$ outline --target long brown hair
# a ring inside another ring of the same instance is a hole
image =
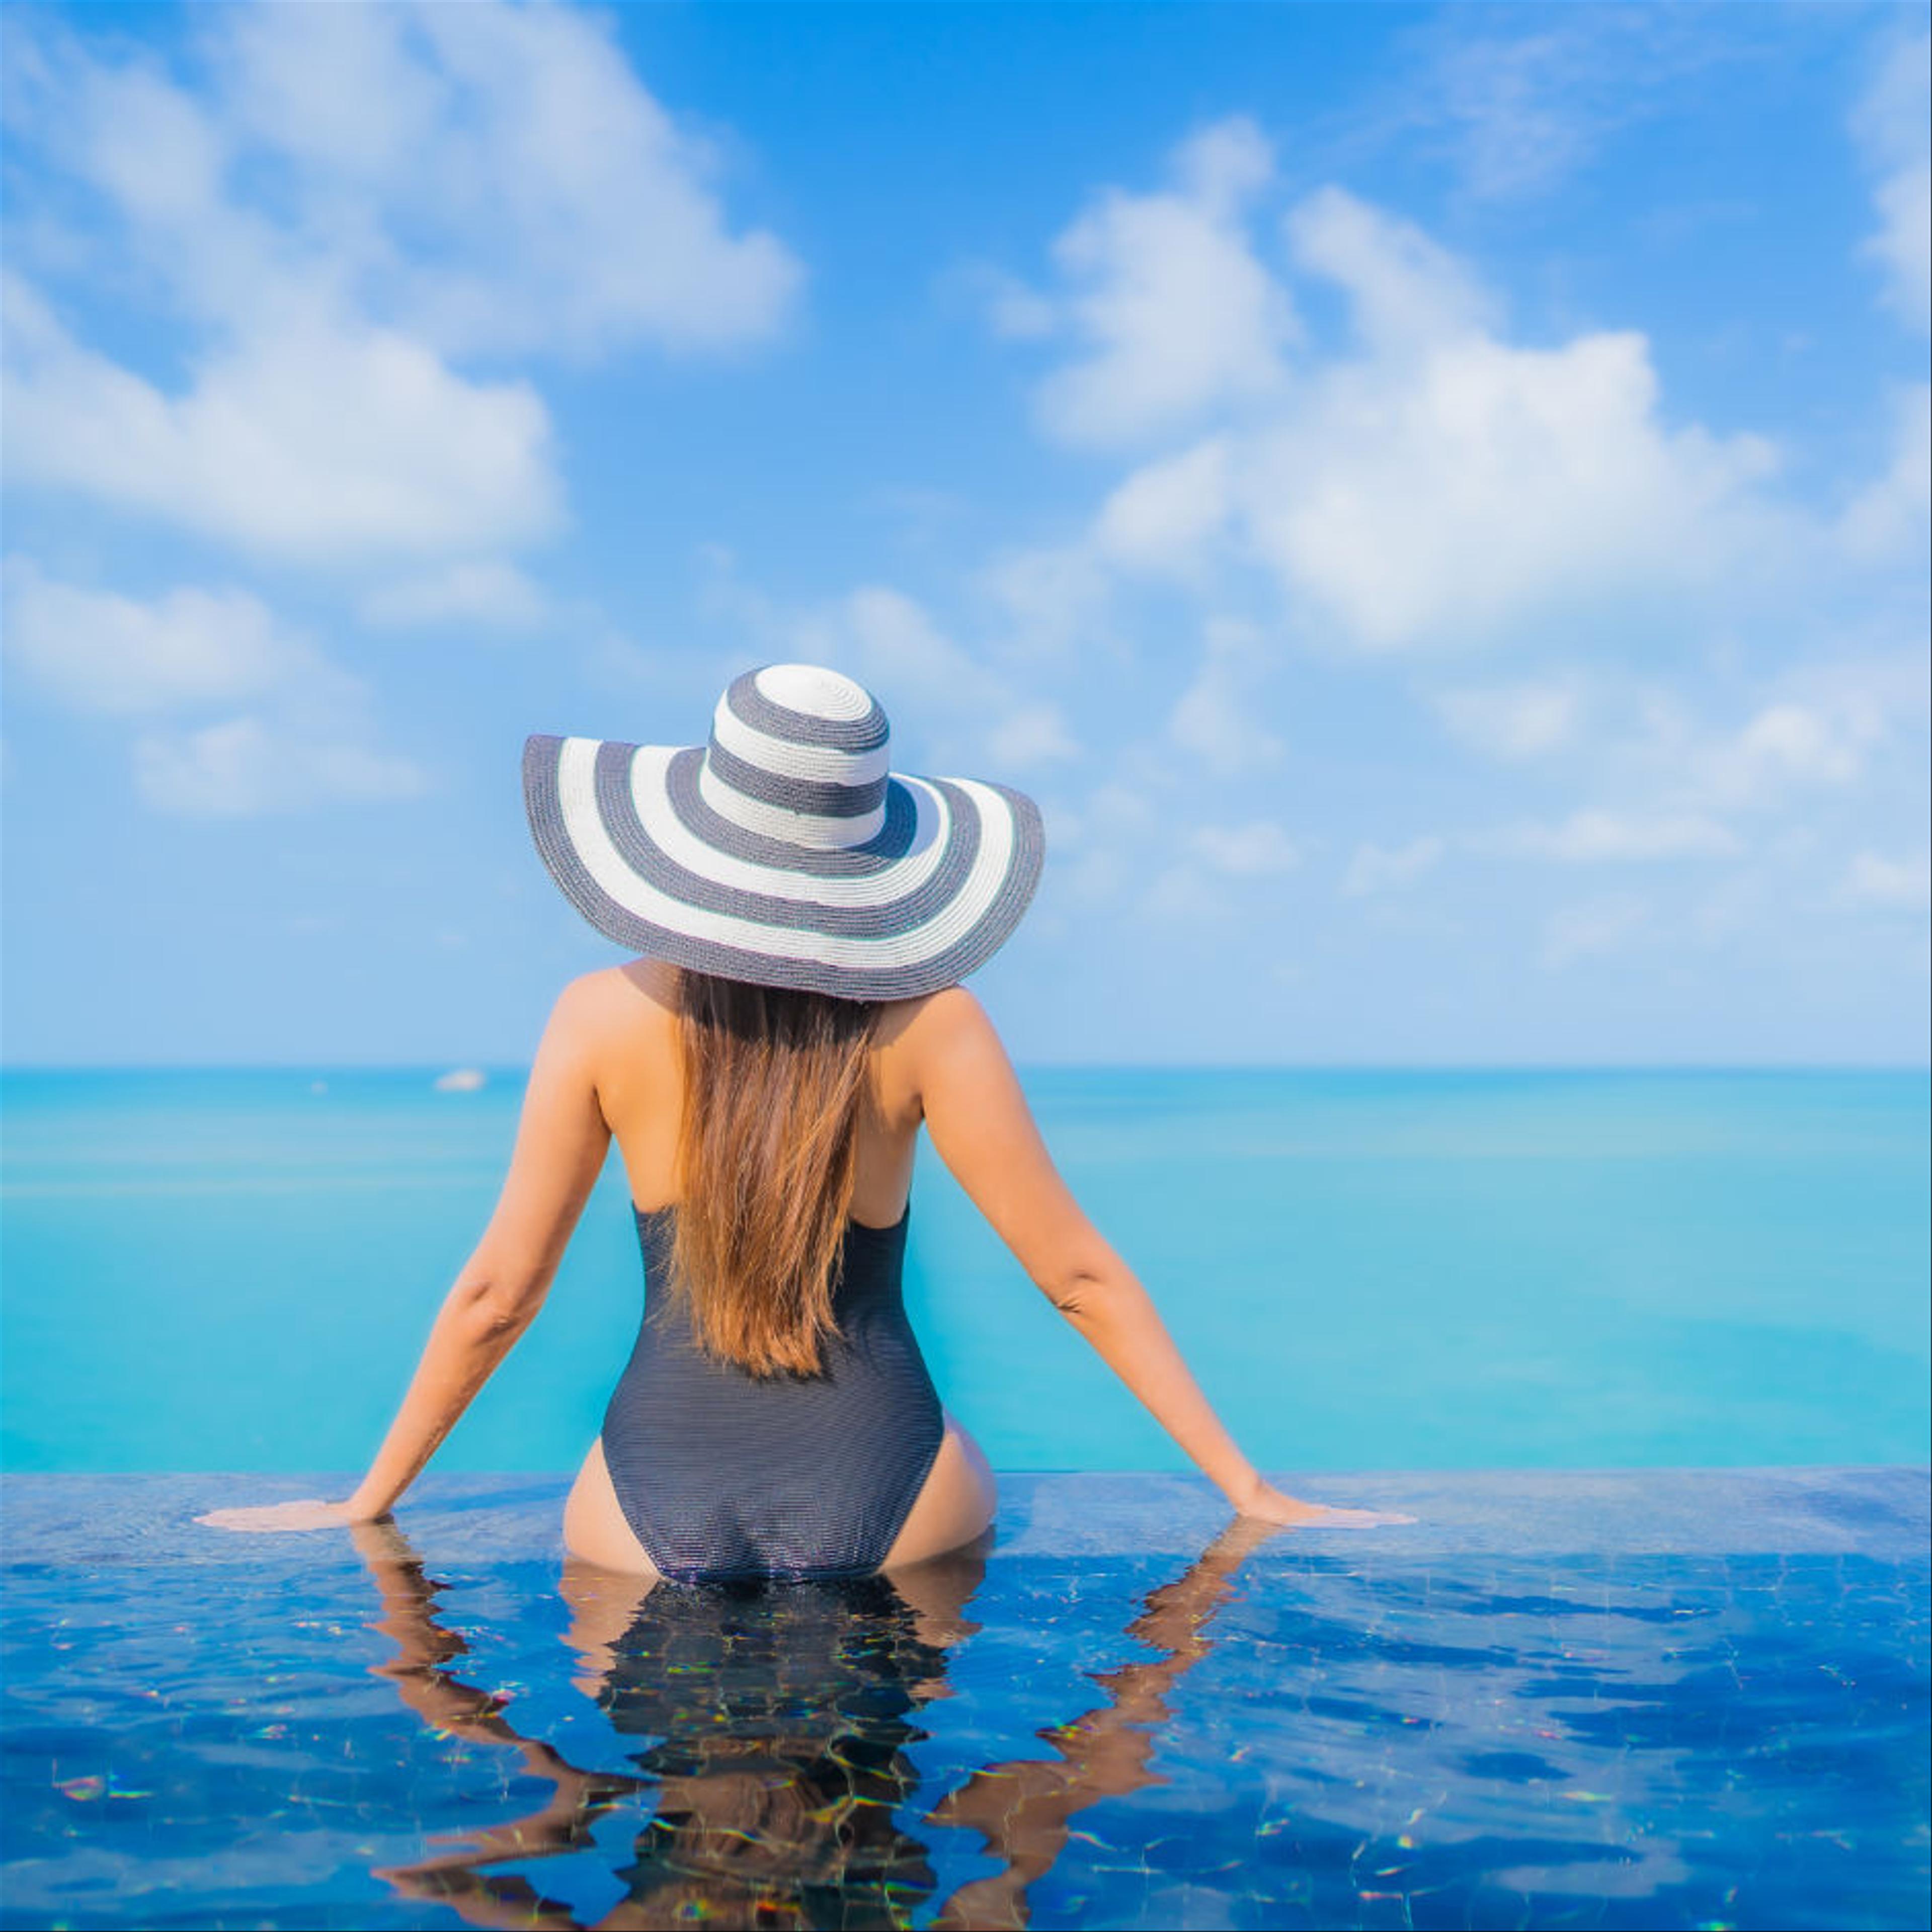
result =
[[[677,1209],[670,1268],[671,1292],[688,1298],[700,1347],[760,1376],[818,1372],[820,1340],[833,1330],[832,1298],[854,1184],[859,1123],[871,1100],[868,1057],[878,1006],[809,992],[769,988],[688,970],[680,973],[679,1036],[684,1075]]]

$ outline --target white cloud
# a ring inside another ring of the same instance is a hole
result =
[[[1451,689],[1436,694],[1434,701],[1448,728],[1459,740],[1490,755],[1510,760],[1528,760],[1564,748],[1574,740],[1582,709],[1581,694],[1574,683],[1526,683],[1510,686]]]
[[[922,604],[890,585],[869,584],[859,586],[845,595],[831,614],[855,655],[860,676],[868,682],[934,706],[984,704],[992,696],[992,674],[940,628]]]
[[[1752,435],[1717,439],[1696,427],[1670,431],[1657,420],[1658,385],[1644,337],[1630,331],[1587,335],[1556,350],[1519,349],[1485,337],[1461,335],[1396,361],[1336,364],[1310,382],[1304,407],[1256,437],[1242,467],[1240,518],[1256,555],[1279,573],[1288,590],[1314,599],[1358,644],[1374,650],[1486,637],[1538,611],[1654,585],[1714,581],[1761,536],[1750,502],[1751,488],[1775,467],[1772,446]]]
[[[1132,886],[1144,882],[1161,827],[1152,800],[1144,789],[1116,778],[1097,784],[1076,810],[1059,800],[1042,801],[1046,833],[1063,890],[1076,902],[1094,906],[1117,901]],[[1174,891],[1206,890],[1198,880],[1198,868],[1181,866],[1168,869],[1196,883],[1172,886]]]
[[[1178,924],[1223,920],[1235,909],[1225,891],[1198,865],[1182,862],[1166,866],[1156,874],[1139,898],[1139,910],[1146,916],[1160,922]]]
[[[1853,131],[1879,178],[1874,193],[1880,226],[1862,244],[1863,254],[1876,263],[1885,279],[1886,301],[1908,325],[1923,332],[1932,326],[1932,35],[1901,34],[1892,36],[1852,116]]]
[[[1225,526],[1231,506],[1228,444],[1224,438],[1212,437],[1177,454],[1148,464],[1133,472],[1108,496],[1094,520],[1092,541],[1101,556],[1125,570],[1189,572],[1194,567],[1204,542]]]
[[[1342,881],[1340,890],[1347,897],[1366,896],[1407,888],[1437,863],[1447,848],[1444,838],[1433,834],[1421,836],[1405,845],[1388,849],[1368,842],[1358,846]]]
[[[1054,301],[994,265],[979,263],[969,266],[964,278],[974,286],[982,302],[988,322],[995,337],[1005,340],[1034,340],[1052,335],[1060,325],[1060,314]]]
[[[1080,748],[1069,734],[1058,708],[1048,702],[1023,705],[1009,713],[987,732],[986,741],[988,754],[1001,769],[1018,770],[1076,757]]]
[[[1273,175],[1269,146],[1252,122],[1238,117],[1211,125],[1184,142],[1171,157],[1175,187],[1145,196],[1110,188],[1054,241],[1052,250],[1064,290],[1052,302],[1059,328],[1080,344],[1081,356],[1046,379],[1037,396],[1042,422],[1052,436],[1075,444],[1116,445],[1182,424],[1217,404],[1247,402],[1278,392],[1286,378],[1282,353],[1298,328],[1288,294],[1254,257],[1243,224],[1245,205]],[[1019,311],[1035,333],[1043,315],[1036,304]],[[1015,310],[1010,298],[1002,310],[1010,334]]]
[[[64,708],[79,712],[130,716],[252,698],[310,670],[316,662],[310,652],[284,630],[261,600],[244,591],[177,587],[151,603],[112,592],[83,589],[47,578],[31,558],[15,554],[5,563],[5,640],[8,662]]]
[[[1841,539],[1856,556],[1882,556],[1896,551],[1922,550],[1927,541],[1928,518],[1932,518],[1932,385],[1921,382],[1900,386],[1896,392],[1894,455],[1890,466],[1855,495],[1842,514],[1838,528]]]
[[[526,543],[556,528],[562,514],[547,410],[527,382],[470,383],[406,337],[387,331],[290,327],[208,358],[187,392],[175,397],[73,340],[35,290],[14,278],[5,287],[5,382],[9,471],[17,481],[77,490],[269,556],[323,562]]]
[[[1794,788],[1845,788],[1862,776],[1872,750],[1888,736],[1892,721],[1883,687],[1861,680],[1849,665],[1841,675],[1814,681],[1810,691],[1762,706],[1736,732],[1694,748],[1686,767],[1691,783],[1713,800],[1727,805],[1758,806],[1776,801]]]
[[[1372,650],[1483,642],[1568,610],[1600,617],[1613,600],[1764,586],[1768,567],[1795,572],[1821,536],[1765,494],[1781,458],[1767,438],[1666,422],[1648,338],[1634,329],[1598,331],[1550,347],[1518,346],[1502,333],[1501,305],[1469,268],[1418,228],[1331,184],[1306,194],[1288,212],[1283,229],[1295,267],[1343,292],[1352,319],[1354,352],[1304,360],[1291,377],[1282,358],[1287,324],[1269,336],[1267,358],[1229,350],[1223,314],[1209,322],[1181,303],[1159,310],[1162,329],[1121,327],[1121,339],[1156,359],[1173,397],[1141,378],[1128,352],[1073,358],[1048,383],[1092,441],[1187,429],[1190,412],[1214,401],[1224,418],[1214,434],[1148,459],[1114,487],[1072,551],[1106,574],[1157,571],[1212,589],[1210,566],[1256,565],[1277,580],[1304,626]],[[1252,293],[1234,313],[1292,314],[1288,290],[1256,251],[1238,194],[1222,195],[1210,223],[1221,257],[1241,259],[1243,286],[1274,290],[1273,304]],[[1127,234],[1148,206],[1175,220],[1172,196],[1144,202],[1114,190],[1102,203]],[[1076,228],[1098,260],[1106,224],[1092,214]],[[1166,286],[1150,267],[1135,286]]]
[[[1416,58],[1372,116],[1369,133],[1407,138],[1420,130],[1429,161],[1452,160],[1452,178],[1466,194],[1486,199],[1522,198],[1556,188],[1598,154],[1623,128],[1671,102],[1724,83],[1711,72],[1719,64],[1749,57],[1784,25],[1775,12],[1652,7],[1490,8],[1466,6],[1444,9],[1404,38]]]
[[[1869,734],[1856,728],[1842,728],[1834,721],[1804,706],[1788,703],[1773,705],[1758,712],[1743,729],[1736,742],[1737,753],[1747,764],[1776,770],[1803,778],[1840,784],[1856,776],[1860,766],[1860,742]],[[1874,719],[1870,734],[1875,735],[1879,721]]]
[[[132,742],[136,790],[156,810],[193,815],[234,815],[305,807],[330,798],[405,797],[427,788],[428,776],[410,760],[374,746],[366,688],[245,590],[177,586],[149,601],[52,580],[29,558],[14,555],[5,562],[6,648],[8,665],[58,706],[80,714],[146,721]],[[244,712],[200,723],[190,716],[238,705]]]
[[[540,586],[514,566],[497,560],[471,560],[457,562],[435,571],[376,585],[358,601],[358,615],[371,626],[394,627],[460,624],[508,630],[530,629],[544,622],[550,614],[549,603]]]
[[[1606,122],[1615,120],[1597,90],[1590,86],[1592,38],[1561,30],[1472,38],[1444,49],[1434,76],[1440,94],[1436,111],[1457,130],[1467,178],[1478,194],[1501,197],[1541,190],[1568,175],[1600,138]]]
[[[1856,854],[1846,875],[1845,890],[1851,897],[1874,904],[1924,911],[1932,902],[1932,860],[1924,854],[1894,860],[1868,850]]]
[[[1526,824],[1513,827],[1476,842],[1489,850],[1570,863],[1630,862],[1732,856],[1741,848],[1735,833],[1714,820],[1696,815],[1626,816],[1598,810],[1582,810],[1555,825]]]
[[[1276,820],[1258,819],[1232,826],[1204,826],[1196,830],[1189,842],[1193,851],[1214,872],[1239,877],[1252,877],[1282,872],[1300,865],[1303,857],[1302,847]]]
[[[380,800],[413,796],[425,788],[424,776],[411,760],[358,745],[316,739],[254,716],[245,716],[183,732],[143,732],[134,746],[135,783],[142,797],[156,810],[184,817],[235,817],[303,808],[326,799]]]
[[[476,554],[533,542],[558,527],[563,511],[548,411],[530,382],[460,374],[457,358],[546,351],[584,356],[643,342],[667,352],[739,349],[782,326],[800,279],[796,262],[770,235],[731,232],[712,187],[713,146],[680,130],[631,72],[606,14],[478,0],[470,4],[218,9],[193,43],[203,71],[191,90],[154,57],[47,22],[10,34],[9,118],[17,140],[50,171],[96,196],[114,220],[100,242],[63,242],[65,203],[50,192],[24,229],[42,280],[82,268],[141,314],[170,306],[194,332],[181,380],[142,373],[74,338],[21,266],[6,290],[9,464],[20,480],[79,491],[263,554],[322,563]]]
[[[1169,736],[1220,776],[1234,776],[1274,763],[1282,754],[1281,740],[1264,724],[1252,695],[1252,684],[1263,663],[1260,636],[1251,626],[1226,619],[1213,619],[1207,624],[1206,652],[1199,672],[1173,708],[1168,722]]]
[[[720,159],[714,143],[680,128],[630,69],[608,14],[475,0],[470,5],[233,8],[214,17],[199,44],[208,73],[192,92],[146,55],[122,62],[56,29],[34,35],[12,118],[55,160],[104,194],[128,220],[130,242],[188,312],[243,333],[263,333],[291,306],[380,319],[446,356],[608,350],[642,340],[666,351],[730,348],[767,338],[785,320],[801,278],[797,262],[769,232],[732,233],[711,184]]]
[[[1032,660],[1063,654],[1090,636],[1107,610],[1111,588],[1107,571],[1092,547],[1084,542],[1010,551],[993,559],[978,572],[978,586],[998,608],[1011,632],[1010,655]]]
[[[1331,184],[1304,196],[1288,213],[1283,228],[1292,256],[1302,268],[1346,292],[1359,338],[1379,353],[1396,354],[1454,339],[1491,334],[1501,319],[1500,304],[1466,266],[1414,224],[1391,216]]]
[[[1894,787],[1923,772],[1922,742],[1932,723],[1932,674],[1923,647],[1866,649],[1854,632],[1834,634],[1831,655],[1792,662],[1770,676],[1740,679],[1719,705],[1688,679],[1670,682],[1598,668],[1576,686],[1590,728],[1574,732],[1556,769],[1633,816],[1725,818],[1739,812],[1770,813],[1834,792],[1854,800],[1862,788]]]
[[[985,756],[1004,769],[1025,769],[1077,756],[1079,750],[1054,705],[1029,694],[942,630],[922,604],[891,586],[863,585],[800,620],[798,633],[821,662],[846,663],[890,708],[902,698],[920,711],[922,733],[946,756]]]
[[[1547,969],[1560,969],[1583,958],[1617,950],[1640,932],[1648,921],[1650,909],[1647,902],[1633,895],[1612,895],[1557,910],[1546,921],[1539,955],[1540,963]]]

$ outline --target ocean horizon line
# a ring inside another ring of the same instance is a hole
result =
[[[1015,1065],[1022,1072],[1168,1074],[1376,1073],[1379,1074],[1812,1074],[1886,1073],[1932,1077],[1932,1061],[1864,1060],[1046,1060],[1016,1058]],[[0,1078],[26,1074],[262,1073],[301,1076],[394,1073],[435,1076],[454,1071],[477,1071],[489,1076],[527,1076],[530,1062],[459,1058],[399,1060],[0,1061]]]

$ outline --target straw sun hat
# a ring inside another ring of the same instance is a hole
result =
[[[708,743],[682,748],[540,734],[526,739],[522,764],[525,802],[538,850],[554,878],[593,927],[631,950],[698,970],[760,984],[869,1000],[911,997],[948,986],[982,964],[1011,934],[1034,892],[1044,854],[1038,808],[1022,793],[980,780],[918,778],[890,770],[888,719],[872,694],[848,677],[817,666],[778,664],[734,680],[716,705]]]

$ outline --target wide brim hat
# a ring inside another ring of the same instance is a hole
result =
[[[890,770],[889,723],[876,698],[849,677],[818,666],[779,664],[746,673],[733,682],[717,704],[707,743],[684,747],[537,734],[526,740],[522,767],[525,803],[538,854],[564,893],[596,930],[632,950],[712,975],[868,1001],[915,997],[954,983],[985,962],[1012,933],[1034,892],[1045,854],[1038,807],[1024,793],[979,778],[919,777]]]

